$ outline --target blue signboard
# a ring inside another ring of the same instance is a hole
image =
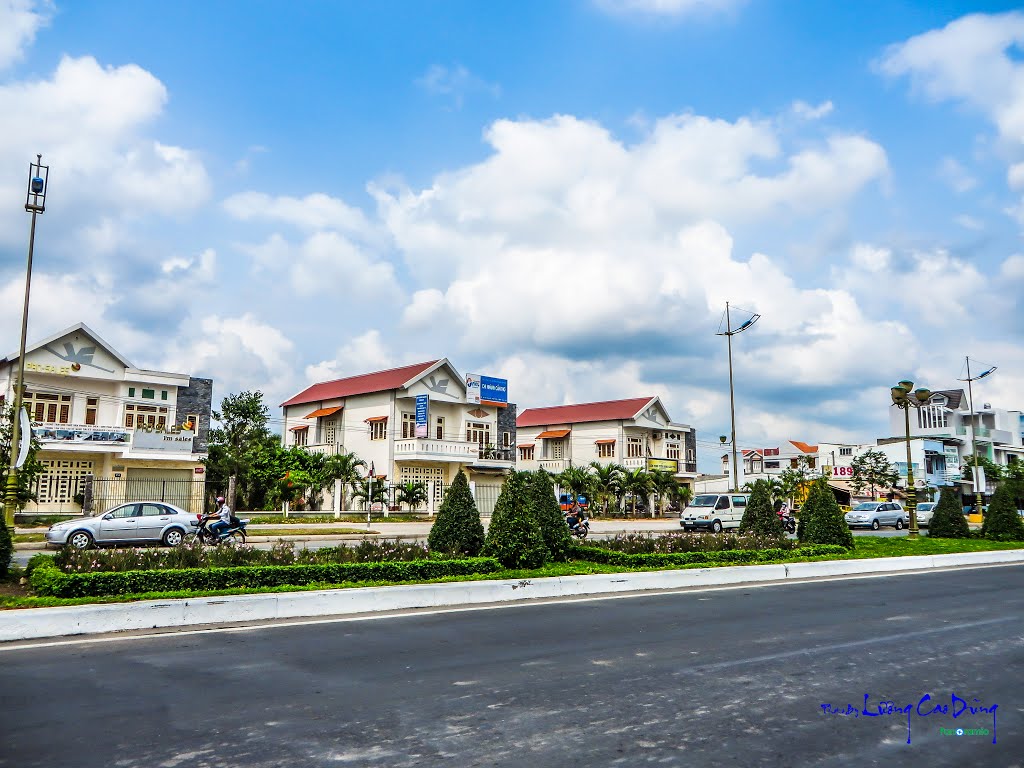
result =
[[[508,385],[507,380],[485,376],[481,376],[480,399],[486,402],[507,404],[508,400]]]
[[[415,436],[418,438],[426,438],[428,435],[428,410],[429,396],[425,394],[416,396],[415,419]]]

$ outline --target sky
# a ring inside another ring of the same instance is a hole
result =
[[[180,2],[0,0],[0,341],[17,350],[30,216],[23,210],[28,164],[39,152],[51,169],[46,211],[37,224],[29,341],[83,321],[137,366],[215,378],[215,403],[228,393],[260,389],[279,420],[278,403],[314,382],[445,357],[460,371],[508,378],[510,398],[522,408],[659,395],[673,419],[697,429],[700,470],[719,468],[718,436],[730,432],[726,337],[717,335],[727,301],[735,324],[758,312],[760,321],[732,339],[739,446],[767,448],[791,440],[864,443],[888,435],[889,386],[905,378],[936,390],[958,386],[965,358],[1000,370],[978,386],[978,400],[1022,410],[1024,249],[1024,17],[1013,2],[772,0],[444,0]]]

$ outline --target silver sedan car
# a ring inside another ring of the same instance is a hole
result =
[[[938,502],[924,502],[916,505],[916,517],[919,527],[926,527],[930,525],[930,521]]]
[[[159,542],[167,546],[176,546],[181,544],[186,534],[193,530],[193,522],[197,520],[197,516],[171,504],[154,501],[127,502],[100,515],[59,522],[50,527],[46,534],[46,545],[55,547],[69,546],[79,549],[87,549],[98,544],[130,544],[146,542]]]
[[[898,502],[865,502],[855,505],[845,516],[845,521],[850,528],[867,527],[877,530],[883,525],[892,526],[900,530],[909,524],[909,515]]]

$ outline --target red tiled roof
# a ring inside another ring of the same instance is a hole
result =
[[[522,428],[555,424],[564,424],[631,419],[655,398],[648,397],[583,404],[526,409],[519,415],[516,422],[518,428]]]
[[[305,416],[306,419],[323,417],[335,414],[342,409],[342,406],[336,406],[332,407],[318,409]]]
[[[791,440],[790,442],[801,451],[805,453],[815,453],[819,450],[817,445],[812,446],[804,442]]]
[[[537,435],[535,439],[560,439],[569,435],[572,430],[566,429],[560,429],[558,430],[553,430],[545,431]]]
[[[437,364],[441,360],[435,360],[367,374],[314,384],[281,404],[284,407],[297,404],[310,403],[357,395],[396,389],[415,377]]]

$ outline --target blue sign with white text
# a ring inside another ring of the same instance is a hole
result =
[[[495,403],[508,403],[507,380],[484,376],[480,376],[480,400]]]
[[[417,438],[424,438],[428,436],[428,408],[429,398],[427,394],[416,395],[415,420],[415,434]]]

